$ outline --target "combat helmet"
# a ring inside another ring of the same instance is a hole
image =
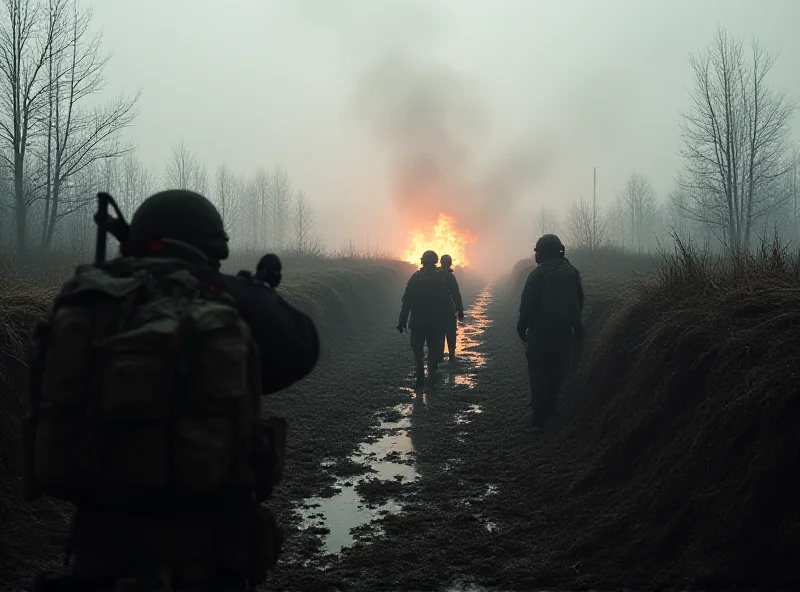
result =
[[[421,258],[421,262],[423,266],[430,266],[435,265],[439,262],[439,258],[436,252],[432,250],[427,250],[422,254]]]
[[[559,256],[563,257],[565,253],[565,248],[562,242],[558,236],[554,234],[545,234],[538,239],[534,248],[536,262],[538,263],[547,258],[555,256]]]
[[[229,256],[228,237],[224,230],[223,220],[216,208],[207,198],[195,192],[181,189],[158,192],[145,200],[136,211],[131,219],[129,238],[125,250],[128,254],[135,255],[147,252],[149,244],[157,240],[169,239],[184,242],[200,250],[210,259],[217,261],[225,260]]]
[[[441,257],[441,266],[444,268],[448,268],[452,267],[453,262],[452,261],[452,257],[448,254],[446,254]]]

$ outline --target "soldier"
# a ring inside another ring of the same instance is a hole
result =
[[[520,339],[527,343],[526,352],[530,384],[534,426],[541,427],[544,420],[555,412],[560,388],[569,371],[573,335],[579,335],[582,330],[581,318],[584,296],[579,272],[566,260],[564,245],[556,235],[546,233],[537,242],[535,248],[535,261],[539,266],[529,274],[522,293],[517,330]]]
[[[401,333],[406,329],[409,313],[411,317],[411,347],[415,357],[416,379],[416,388],[423,388],[425,380],[424,347],[427,343],[428,359],[428,379],[433,382],[443,351],[446,318],[452,314],[453,303],[445,278],[441,270],[436,267],[438,256],[434,251],[429,250],[424,252],[421,258],[422,268],[414,273],[408,281],[403,297],[398,329]]]
[[[259,419],[260,394],[277,392],[311,373],[319,357],[319,336],[312,319],[289,305],[269,286],[219,272],[220,262],[228,257],[228,239],[219,213],[205,197],[186,190],[171,190],[152,195],[136,210],[118,259],[77,268],[76,275],[62,289],[50,318],[36,329],[32,351],[31,408],[25,422],[26,486],[30,498],[43,493],[71,502],[76,506],[68,541],[69,575],[41,574],[34,590],[101,589],[124,584],[126,590],[243,590],[264,582],[280,551],[282,531],[264,505],[282,471],[286,422],[280,418]]]
[[[448,315],[445,330],[447,348],[449,351],[449,361],[451,365],[456,363],[456,343],[457,325],[456,316],[459,322],[464,320],[464,311],[463,302],[458,283],[452,268],[452,257],[446,254],[441,257],[441,268],[448,285],[454,308],[453,314]]]

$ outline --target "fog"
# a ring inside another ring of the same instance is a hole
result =
[[[526,0],[483,1],[255,0],[119,0],[96,3],[92,26],[103,31],[103,48],[113,54],[105,69],[104,97],[141,90],[138,116],[124,135],[137,146],[137,156],[160,176],[176,142],[183,141],[212,171],[224,162],[236,173],[250,175],[260,167],[283,166],[296,189],[303,189],[315,212],[315,233],[326,246],[348,241],[401,253],[412,226],[430,226],[439,210],[448,212],[479,238],[470,260],[483,269],[527,254],[536,233],[534,220],[543,205],[559,214],[579,196],[592,197],[592,169],[596,166],[598,203],[609,206],[632,173],[645,174],[660,199],[673,189],[680,164],[680,110],[688,107],[692,74],[687,54],[705,48],[720,25],[735,36],[756,37],[781,55],[769,76],[772,87],[800,98],[798,71],[800,4],[792,0],[768,2],[619,0],[550,2]],[[800,140],[796,125],[790,139]]]

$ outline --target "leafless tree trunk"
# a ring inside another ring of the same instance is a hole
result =
[[[691,220],[687,212],[689,212],[691,203],[689,195],[683,188],[678,187],[668,194],[665,210],[665,224],[670,232],[677,238],[683,242],[687,243],[692,238],[691,227]]]
[[[215,188],[214,192],[216,203],[224,224],[227,226],[232,223],[231,219],[236,202],[235,198],[236,188],[236,181],[234,176],[226,164],[223,164],[218,167],[215,177]]]
[[[621,215],[621,219],[623,235],[623,241],[632,251],[641,252],[648,249],[653,242],[654,228],[657,209],[657,204],[649,180],[643,175],[634,172],[629,178],[624,189],[618,196],[618,211]]]
[[[786,95],[769,90],[766,79],[776,59],[756,41],[746,57],[742,42],[719,29],[711,45],[702,53],[689,58],[696,80],[691,94],[692,110],[683,114],[684,164],[683,186],[693,200],[688,209],[696,221],[718,228],[728,248],[736,253],[749,249],[754,223],[771,212],[777,205],[771,197],[778,182],[787,172],[783,157],[786,150],[786,139],[795,105]]]
[[[124,156],[132,147],[119,144],[118,134],[135,119],[138,95],[131,98],[121,97],[101,108],[91,108],[84,106],[88,99],[102,89],[104,83],[103,70],[110,57],[101,51],[101,34],[90,36],[91,11],[80,12],[75,0],[66,0],[68,8],[61,13],[54,44],[61,48],[57,54],[51,51],[48,57],[48,71],[50,82],[48,87],[47,146],[44,156],[47,163],[47,182],[42,239],[43,248],[50,246],[57,221],[62,217],[88,204],[84,195],[74,193],[72,202],[66,201],[64,194],[69,187],[70,179],[82,170],[98,161]]]
[[[121,181],[117,193],[118,201],[125,214],[130,217],[138,206],[155,191],[155,181],[154,176],[134,154],[130,153],[125,155],[122,161]],[[106,162],[116,162],[111,159]]]
[[[271,174],[269,179],[270,207],[270,221],[272,229],[272,236],[274,243],[273,247],[277,249],[283,248],[286,244],[286,233],[288,225],[291,206],[292,194],[292,187],[287,173],[282,167],[276,167]]]
[[[293,221],[294,231],[294,238],[295,248],[301,252],[308,252],[310,249],[311,233],[314,222],[314,214],[310,203],[303,191],[298,191],[295,201],[295,208]]]
[[[572,248],[582,249],[592,252],[597,251],[607,240],[607,224],[603,217],[589,204],[581,197],[579,201],[571,204],[567,212],[567,226],[568,234],[572,243]]]
[[[50,0],[47,4],[38,0],[2,0],[3,17],[0,26],[0,107],[4,112],[4,116],[0,121],[0,139],[5,142],[9,151],[0,152],[0,157],[12,173],[13,183],[17,253],[21,258],[27,255],[27,240],[28,208],[32,200],[26,190],[26,162],[27,150],[36,132],[37,120],[41,118],[48,104],[48,92],[50,88],[47,64],[51,55],[60,55],[62,49],[53,42],[59,36],[66,0]]]
[[[167,163],[164,180],[169,189],[183,189],[193,191],[205,195],[207,191],[207,174],[205,165],[186,145],[183,139],[173,146],[172,157]]]
[[[271,203],[272,195],[270,175],[261,167],[256,173],[250,186],[250,200],[253,205],[254,213],[252,220],[253,246],[260,249],[268,248],[272,239],[271,232],[273,228],[270,217],[270,214],[273,208]]]

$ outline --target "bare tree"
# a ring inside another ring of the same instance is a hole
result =
[[[194,191],[205,195],[207,191],[207,171],[204,163],[186,146],[185,142],[181,140],[173,146],[171,159],[167,163],[165,174],[165,184],[172,189],[184,189]]]
[[[592,252],[604,245],[607,239],[607,223],[597,211],[581,197],[579,201],[571,204],[567,212],[567,231],[574,248],[582,249]]]
[[[692,110],[683,114],[684,160],[685,170],[681,181],[692,200],[688,210],[697,221],[718,229],[720,237],[733,252],[749,249],[754,223],[771,212],[777,205],[771,197],[779,180],[787,173],[784,156],[789,125],[795,105],[785,94],[774,92],[768,88],[766,79],[776,59],[756,41],[746,57],[742,41],[732,37],[720,29],[709,47],[703,53],[690,56],[690,63],[694,72],[694,87],[691,94]]]
[[[311,233],[314,222],[314,214],[310,202],[302,190],[296,194],[293,220],[294,238],[294,248],[301,252],[309,252],[311,245]]]
[[[46,149],[42,155],[46,163],[47,177],[44,199],[42,245],[45,249],[50,245],[57,220],[88,203],[83,194],[75,194],[76,199],[71,202],[64,199],[64,190],[73,176],[96,161],[119,157],[130,151],[131,147],[118,142],[118,133],[133,121],[137,114],[135,108],[139,95],[129,98],[122,96],[101,108],[90,108],[84,104],[102,89],[104,82],[103,70],[110,57],[101,51],[101,34],[90,35],[89,30],[93,14],[91,10],[80,12],[75,0],[67,0],[68,9],[57,15],[59,21],[47,61],[49,84],[47,90]],[[53,51],[54,46],[59,48],[58,52]]]
[[[272,225],[270,215],[272,210],[271,201],[272,193],[270,176],[263,168],[259,168],[249,185],[248,190],[252,213],[252,247],[257,248],[266,248],[270,244]]]
[[[269,206],[270,222],[272,230],[273,247],[278,249],[283,248],[286,244],[286,236],[291,206],[292,194],[292,188],[287,172],[281,167],[277,165],[269,177]]]
[[[236,180],[234,176],[227,165],[224,163],[218,167],[215,175],[214,184],[214,197],[222,218],[223,222],[226,226],[231,223],[231,219],[236,203]]]
[[[155,192],[155,179],[153,173],[132,153],[127,155],[121,160],[122,168],[117,196],[120,206],[128,215],[132,215],[136,208],[150,195]],[[112,159],[105,162],[118,162]]]
[[[27,253],[27,239],[28,209],[32,202],[30,195],[31,183],[26,183],[26,159],[28,147],[32,144],[37,121],[46,105],[51,82],[47,74],[47,66],[50,56],[61,54],[62,48],[55,45],[55,39],[60,36],[59,28],[67,5],[66,0],[50,0],[48,6],[37,0],[2,0],[3,17],[0,26],[0,107],[4,112],[0,124],[0,138],[9,150],[0,152],[0,157],[12,173],[15,217],[15,235],[18,255],[24,257]]]
[[[678,187],[670,192],[667,197],[664,214],[664,222],[667,229],[677,238],[683,242],[688,242],[692,237],[691,226],[692,220],[688,214],[691,202],[688,193],[685,189]]]
[[[623,244],[633,251],[640,252],[649,249],[655,237],[655,228],[658,205],[653,193],[652,187],[648,179],[643,175],[635,173],[629,177],[623,190],[617,197],[617,208],[622,234]]]

